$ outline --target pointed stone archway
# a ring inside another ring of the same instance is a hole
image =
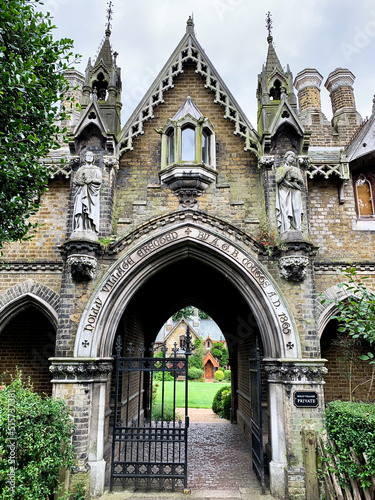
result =
[[[291,389],[294,383],[301,389],[314,387],[323,401],[321,372],[322,360],[301,359],[300,340],[288,305],[275,281],[257,259],[257,246],[253,240],[241,241],[237,234],[226,227],[213,227],[209,224],[196,223],[193,217],[182,217],[173,222],[172,227],[157,227],[144,236],[133,240],[97,285],[95,291],[82,315],[75,339],[74,358],[56,358],[51,360],[53,373],[63,373],[62,364],[91,365],[91,373],[100,373],[90,381],[94,384],[91,395],[90,435],[86,438],[91,472],[91,492],[99,495],[104,488],[105,466],[106,416],[109,366],[115,337],[121,323],[132,315],[132,319],[126,328],[129,332],[131,322],[141,324],[143,343],[150,344],[166,319],[178,308],[192,304],[210,314],[224,332],[236,375],[232,380],[233,418],[245,435],[249,433],[249,421],[246,414],[250,405],[248,389],[244,381],[248,376],[248,349],[258,333],[263,344],[265,369],[268,374],[268,400],[271,458],[269,466],[272,494],[284,497],[289,484],[298,480],[303,483],[303,462],[301,444],[294,436],[296,429],[300,430],[302,413],[296,413],[290,399]],[[64,394],[64,383],[58,375],[55,379],[55,395]],[[310,408],[309,419],[316,419],[317,426],[321,426],[321,415],[313,416]],[[300,467],[291,466],[289,456],[294,456],[294,463],[299,463]]]

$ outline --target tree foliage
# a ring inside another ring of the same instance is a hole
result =
[[[349,399],[353,399],[355,390],[361,385],[365,383],[369,383],[367,399],[369,399],[371,394],[375,375],[375,356],[373,350],[375,342],[375,293],[365,285],[368,277],[358,275],[356,266],[351,266],[338,274],[346,280],[338,285],[346,294],[347,298],[343,300],[322,299],[321,303],[334,303],[338,312],[330,319],[336,319],[339,323],[338,331],[340,335],[336,342],[337,346],[340,348],[341,356],[347,364],[347,374],[349,386]],[[373,365],[371,378],[353,388],[352,379],[352,368],[356,358],[366,361]],[[364,343],[372,349],[365,354],[358,355],[360,349],[360,345]]]
[[[194,349],[193,353],[190,357],[189,355],[188,365],[189,363],[189,368],[196,368],[200,370],[203,370],[203,350],[204,352],[203,346],[203,342],[195,337],[194,344]]]
[[[178,311],[172,316],[172,320],[174,321],[178,321],[183,317],[186,319],[192,318],[194,315],[194,307],[192,306],[188,306]],[[211,319],[204,311],[200,310],[198,310],[198,317],[201,319]]]
[[[64,73],[72,56],[73,41],[65,38],[57,41],[53,39],[52,32],[54,28],[49,15],[36,10],[42,4],[41,0],[8,0],[0,3],[0,248],[7,242],[22,240],[28,238],[27,234],[36,229],[37,223],[30,222],[30,216],[36,213],[40,205],[38,199],[48,180],[48,169],[40,161],[50,150],[58,147],[57,139],[58,127],[55,122],[60,105],[59,100],[67,85]],[[63,113],[60,118],[66,118]]]
[[[215,358],[219,361],[220,367],[226,367],[228,363],[229,359],[229,355],[228,350],[224,345],[222,342],[214,342],[210,352]]]
[[[31,385],[22,381],[21,375],[19,374],[10,384],[0,388],[0,499],[12,499],[16,500],[33,499],[45,499],[49,497],[58,485],[59,472],[61,468],[71,468],[73,464],[73,448],[71,444],[71,435],[74,427],[65,402],[47,397],[43,398],[34,392]]]
[[[351,266],[339,274],[345,279],[345,282],[339,283],[339,288],[343,289],[349,297],[343,301],[338,300],[334,301],[338,313],[330,319],[337,319],[340,325],[338,331],[349,335],[356,339],[364,340],[372,347],[375,342],[375,293],[366,286],[367,277],[358,276],[356,266]],[[370,351],[365,355],[360,356],[361,359],[368,360],[374,364],[374,353]],[[327,302],[332,302],[329,300],[322,300],[322,303]]]

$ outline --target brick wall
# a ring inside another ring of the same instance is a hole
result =
[[[312,242],[319,248],[316,260],[335,261],[345,261],[372,260],[374,255],[373,248],[375,241],[375,232],[352,230],[352,221],[357,220],[352,182],[350,179],[344,189],[345,202],[340,206],[338,195],[338,181],[334,178],[325,179],[319,176],[308,182],[310,206],[310,229]]]
[[[31,240],[18,243],[5,245],[3,250],[5,262],[21,261],[24,262],[61,261],[61,256],[58,248],[65,240],[69,192],[69,181],[65,179],[63,180],[51,180],[47,191],[41,194],[40,201],[42,205],[37,214],[30,219],[31,223],[38,222],[39,226],[35,234]]]
[[[368,396],[370,402],[375,402],[375,384],[373,384],[371,389],[372,369],[368,362],[360,360],[357,356],[361,354],[365,354],[368,350],[365,346],[359,346],[352,355],[350,350],[346,351],[333,343],[341,334],[336,332],[337,322],[332,320],[327,326],[321,338],[322,350],[322,357],[328,360],[326,365],[328,372],[325,378],[325,402],[336,400],[348,401],[350,397],[349,382],[349,373],[351,373],[352,389],[356,388],[353,395],[356,401],[367,401]],[[352,363],[349,362],[352,358]]]
[[[244,151],[244,140],[233,134],[234,128],[233,124],[223,118],[224,110],[222,106],[214,103],[214,94],[209,90],[204,88],[204,80],[196,74],[194,65],[184,65],[184,72],[175,79],[174,87],[165,94],[164,103],[154,108],[154,119],[145,124],[144,133],[133,141],[134,150],[125,153],[122,157],[118,177],[117,200],[118,234],[124,234],[149,218],[178,209],[178,200],[168,188],[160,187],[159,174],[161,166],[160,154],[161,138],[154,130],[158,127],[163,127],[168,118],[172,118],[184,103],[189,94],[204,116],[209,117],[215,128],[218,179],[216,185],[211,185],[203,196],[199,198],[199,208],[245,228],[244,220],[246,217],[259,218],[260,207],[259,200],[262,196],[256,160],[252,154]]]

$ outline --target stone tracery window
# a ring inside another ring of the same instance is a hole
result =
[[[169,166],[182,164],[186,163],[203,165],[215,170],[215,138],[214,129],[209,119],[205,118],[189,97],[184,104],[172,119],[167,120],[165,126],[159,131],[162,135],[162,170]]]
[[[355,196],[356,203],[357,215],[359,219],[375,219],[374,195],[375,183],[375,175],[371,172],[363,171],[358,174],[353,175]]]

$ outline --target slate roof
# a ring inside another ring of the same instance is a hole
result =
[[[197,335],[204,340],[209,336],[212,341],[224,341],[225,339],[223,334],[218,325],[211,319],[199,319],[199,326],[193,326],[193,319],[188,319],[187,321]],[[170,334],[181,321],[176,322],[172,322],[172,328],[169,332],[167,329],[167,323],[165,323],[159,332],[156,338],[156,342],[163,342],[163,339],[170,335]]]

